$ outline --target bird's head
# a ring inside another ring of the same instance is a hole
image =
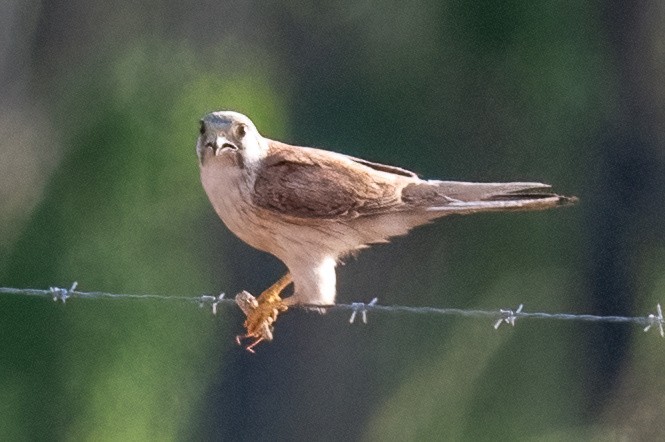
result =
[[[239,168],[251,167],[263,158],[267,151],[267,146],[265,141],[249,118],[242,114],[230,111],[219,111],[207,114],[200,121],[200,132],[196,149],[201,167],[210,164],[220,164],[241,167]]]

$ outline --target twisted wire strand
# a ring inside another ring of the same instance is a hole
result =
[[[522,311],[522,304],[514,311],[510,309],[485,310],[452,308],[403,306],[397,305],[379,305],[376,298],[369,303],[336,304],[328,306],[312,305],[302,305],[301,308],[316,308],[331,311],[352,311],[350,322],[353,322],[357,314],[361,315],[363,322],[367,322],[367,311],[398,314],[456,316],[472,318],[486,318],[496,320],[495,329],[504,322],[514,326],[517,319],[537,319],[615,323],[632,323],[644,326],[646,332],[653,326],[659,329],[662,337],[664,323],[660,303],[657,307],[657,313],[644,316],[625,316],[534,312],[528,312]],[[99,299],[178,302],[194,303],[201,306],[212,305],[213,313],[217,312],[218,305],[236,305],[235,301],[231,298],[225,299],[223,294],[216,296],[211,295],[187,296],[147,294],[123,294],[98,291],[87,292],[75,290],[77,285],[75,282],[70,289],[52,287],[48,290],[27,288],[0,287],[0,294],[51,298],[55,301],[65,302],[69,299]]]

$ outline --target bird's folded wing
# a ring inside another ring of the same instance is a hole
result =
[[[343,155],[311,148],[295,147],[273,142],[270,156],[266,158],[257,173],[254,188],[253,200],[255,205],[284,215],[301,218],[332,219],[347,218],[384,213],[396,210],[402,205],[400,195],[402,187],[411,181],[418,181],[414,174],[405,170],[368,162]]]

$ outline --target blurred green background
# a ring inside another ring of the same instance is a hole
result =
[[[0,286],[46,288],[79,282],[79,290],[197,296],[206,293],[259,292],[283,273],[282,263],[241,243],[219,222],[201,188],[194,149],[199,117],[212,110],[233,109],[250,115],[263,135],[296,144],[316,146],[412,169],[424,177],[484,181],[543,181],[582,200],[576,208],[555,211],[451,217],[363,253],[339,269],[339,302],[367,301],[378,295],[381,304],[491,309],[525,304],[527,311],[646,315],[665,297],[664,197],[665,193],[665,2],[601,2],[378,0],[317,2],[201,1],[90,2],[79,0],[39,2],[4,0],[0,10]],[[242,314],[230,306],[217,316],[194,305],[156,301],[72,300],[66,304],[5,294],[0,299],[0,440],[637,440],[662,437],[665,386],[663,342],[631,325],[529,321],[494,331],[486,320],[370,313],[369,325],[349,324],[345,313],[313,314],[295,310],[279,320],[275,341],[251,356],[232,341],[241,330]]]

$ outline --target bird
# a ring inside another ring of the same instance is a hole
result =
[[[251,352],[259,342],[273,340],[274,323],[281,312],[298,305],[312,308],[334,305],[336,296],[336,267],[341,260],[373,244],[388,242],[391,238],[404,235],[412,229],[451,214],[471,214],[481,212],[541,210],[573,204],[578,198],[553,194],[549,185],[536,182],[482,183],[423,179],[409,170],[317,148],[296,146],[263,137],[248,116],[232,111],[214,111],[201,118],[196,148],[202,185],[215,211],[229,230],[250,246],[273,255],[287,266],[287,273],[255,299],[248,291],[237,295],[236,301],[246,315],[246,334],[236,337],[237,343],[252,340],[246,348]],[[293,295],[283,299],[280,295],[292,283]]]

